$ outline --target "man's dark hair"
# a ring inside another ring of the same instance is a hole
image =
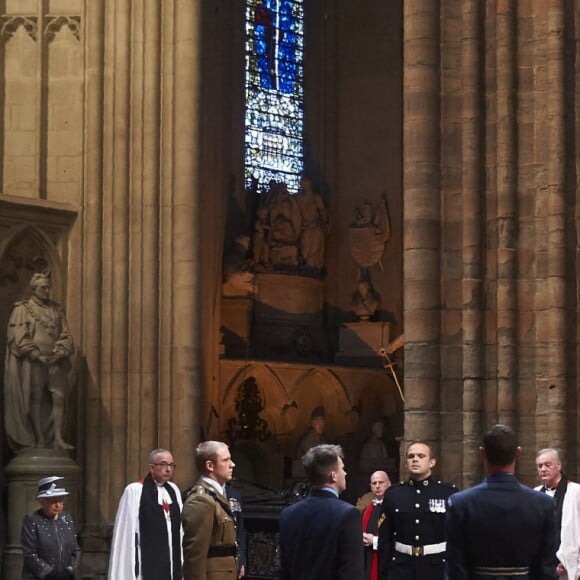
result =
[[[322,486],[328,483],[330,473],[338,468],[338,460],[343,457],[343,452],[340,445],[327,444],[323,444],[311,448],[302,458],[302,462],[304,469],[309,481],[312,486]]]
[[[517,437],[515,433],[510,427],[498,423],[489,429],[483,438],[483,446],[487,459],[490,464],[502,467],[515,462],[517,449],[519,445]]]
[[[416,444],[420,444],[425,446],[427,447],[429,451],[429,455],[430,459],[435,459],[435,458],[432,445],[428,442],[424,440],[412,440],[408,445],[405,454],[405,458],[410,448],[410,447]]]

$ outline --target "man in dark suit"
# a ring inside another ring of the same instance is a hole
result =
[[[487,477],[481,484],[452,496],[448,501],[446,525],[447,535],[447,570],[449,580],[490,580],[494,579],[535,580],[549,580],[557,578],[553,560],[556,547],[555,521],[553,503],[550,498],[521,484],[515,477],[515,464],[521,452],[515,433],[506,425],[495,425],[484,436],[480,454],[486,469]]]
[[[342,448],[337,445],[322,444],[312,448],[302,457],[302,464],[312,488],[309,496],[282,511],[280,521],[280,540],[281,580],[363,580],[363,552],[361,538],[361,513],[353,506],[339,499],[338,495],[346,489],[346,474],[342,457]]]

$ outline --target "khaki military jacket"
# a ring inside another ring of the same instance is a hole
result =
[[[237,565],[234,553],[236,549],[236,532],[235,521],[227,498],[220,494],[208,483],[200,479],[186,496],[182,513],[182,520],[184,532],[183,547],[184,556],[183,575],[184,580],[237,580]]]

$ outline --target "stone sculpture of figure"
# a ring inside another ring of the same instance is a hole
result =
[[[370,319],[375,313],[380,303],[380,297],[378,293],[374,291],[369,281],[363,279],[358,281],[357,286],[357,291],[353,293],[351,306],[354,313],[360,320],[365,321]]]
[[[15,451],[33,447],[69,449],[74,447],[63,440],[63,429],[67,383],[67,374],[71,367],[70,358],[74,351],[74,346],[63,308],[58,304],[50,300],[51,285],[49,275],[44,273],[33,274],[30,284],[33,294],[30,299],[16,302],[8,324],[5,370],[5,428],[10,447]]]
[[[350,227],[367,227],[371,224],[372,220],[372,206],[368,200],[364,200],[363,204],[355,207],[353,214],[353,221]]]
[[[366,471],[373,471],[379,469],[386,470],[389,459],[387,447],[383,439],[384,429],[383,421],[377,420],[372,423],[371,430],[371,435],[362,447],[360,456],[359,465],[360,469]]]
[[[277,191],[273,196],[270,201],[271,243],[294,244],[298,241],[300,234],[300,226],[301,220],[300,209],[296,204],[296,200],[290,195],[285,184],[279,184]]]
[[[327,443],[325,432],[325,425],[324,408],[320,406],[314,409],[311,414],[311,426],[307,432],[300,438],[297,450],[297,458],[301,459],[304,454],[311,448],[321,444]]]
[[[249,258],[250,236],[238,235],[229,251],[225,256],[223,262],[223,273],[224,283],[222,289],[223,296],[248,296],[253,294],[255,290],[255,276],[253,272],[253,264]]]
[[[260,207],[257,212],[257,218],[254,227],[253,252],[254,256],[254,261],[256,265],[261,265],[268,264],[269,258],[268,233],[270,229],[269,220],[269,213],[267,207]]]
[[[302,228],[300,238],[300,252],[306,266],[315,269],[321,270],[324,266],[325,244],[325,240],[329,227],[328,216],[321,196],[314,192],[311,179],[304,175],[301,179],[302,192],[297,196],[297,201],[301,211],[302,219]]]

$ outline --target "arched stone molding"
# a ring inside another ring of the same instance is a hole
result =
[[[76,40],[80,42],[81,20],[80,16],[64,16],[62,15],[44,19],[46,22],[44,30],[44,35],[49,41],[53,40],[56,35],[61,29],[64,26],[68,27]]]
[[[63,262],[57,249],[48,235],[40,228],[34,225],[27,224],[22,226],[17,226],[11,229],[9,235],[0,242],[0,264],[3,264],[10,249],[14,244],[27,238],[39,247],[42,254],[39,258],[46,260],[46,269],[50,270],[51,276],[52,290],[53,298],[60,302],[64,294],[64,279]],[[45,269],[42,266],[37,269]]]
[[[283,412],[291,403],[286,389],[281,379],[272,368],[267,365],[251,364],[240,369],[229,382],[224,391],[221,403],[221,417],[220,424],[222,433],[225,430],[228,420],[236,416],[235,405],[239,387],[248,377],[254,377],[263,396],[264,408],[260,415],[268,424],[270,431],[274,433],[283,433],[288,431],[287,415]]]
[[[353,409],[353,403],[351,395],[343,383],[333,372],[328,369],[311,368],[298,378],[291,391],[292,400],[297,403],[297,418],[294,432],[296,440],[309,428],[311,420],[311,414],[315,407],[324,406],[326,422],[326,429],[330,436],[337,438],[353,430],[358,422],[358,414]]]
[[[29,37],[36,42],[38,35],[38,18],[34,16],[12,16],[6,15],[2,17],[2,26],[0,30],[0,38],[6,40],[10,39],[21,26],[23,27]]]

